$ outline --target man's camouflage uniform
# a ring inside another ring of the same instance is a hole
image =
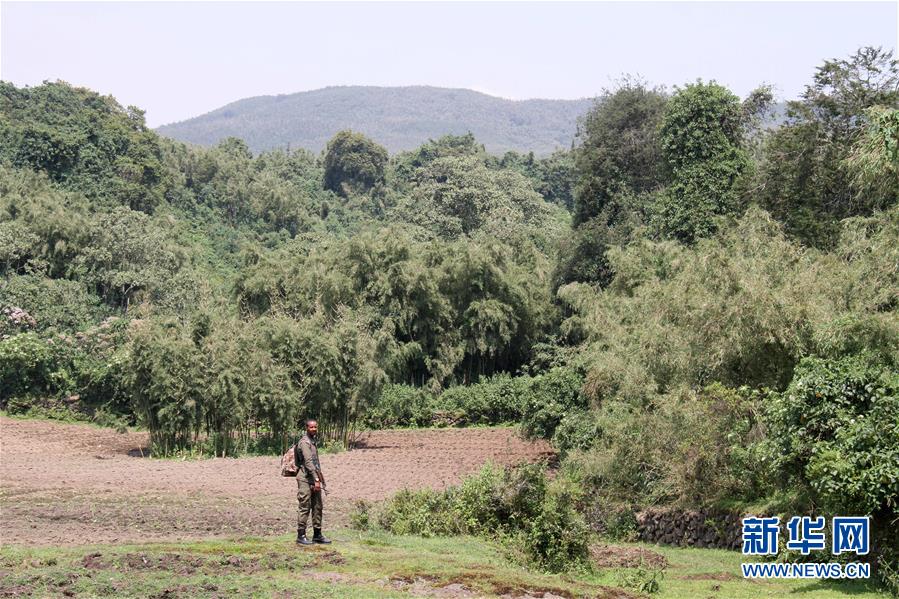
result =
[[[311,509],[313,527],[316,532],[322,529],[322,514],[323,510],[322,491],[312,491],[315,481],[323,481],[317,449],[314,440],[305,433],[295,447],[295,462],[298,468],[297,480],[298,488],[297,498],[299,503],[297,526],[299,535],[304,535],[307,527],[308,517]]]

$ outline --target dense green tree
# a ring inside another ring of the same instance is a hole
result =
[[[0,156],[14,165],[43,171],[69,189],[81,191],[90,198],[102,201],[108,205],[124,205],[136,210],[151,212],[160,204],[170,184],[168,172],[165,168],[158,136],[146,127],[143,112],[135,107],[122,108],[111,96],[101,96],[87,89],[73,87],[64,82],[48,83],[34,87],[18,88],[9,83],[0,82]]]
[[[514,152],[508,152],[500,159],[487,162],[488,166],[499,169],[516,169],[530,179],[535,190],[548,202],[560,205],[571,211],[574,204],[574,189],[576,181],[574,158],[573,151],[556,151],[551,156],[537,159],[532,152],[525,155]]]
[[[165,293],[175,274],[184,263],[186,258],[183,249],[177,246],[166,233],[145,214],[124,208],[100,215],[90,226],[85,245],[73,263],[74,274],[94,288],[99,296],[107,303],[126,311],[131,301],[142,294],[150,294],[147,299],[160,299]]]
[[[857,185],[858,170],[849,159],[854,153],[858,156],[858,144],[864,144],[864,131],[871,115],[884,114],[865,112],[876,106],[894,110],[899,107],[899,65],[891,52],[866,46],[847,59],[828,60],[816,70],[812,83],[808,85],[801,99],[788,104],[788,121],[771,136],[766,148],[766,159],[761,172],[761,203],[786,225],[789,232],[807,243],[820,246],[830,246],[834,242],[839,219],[855,215],[863,215],[896,203],[896,186],[888,179],[885,185]],[[860,166],[859,157],[854,164]]]
[[[475,157],[438,158],[416,171],[410,193],[388,215],[391,220],[415,224],[443,239],[452,240],[484,234],[509,242],[522,235],[528,237],[548,252],[561,232],[564,216],[541,198],[524,176],[512,171],[490,169]]]
[[[70,269],[72,261],[85,243],[85,231],[90,223],[89,204],[80,194],[61,191],[50,182],[46,174],[25,170],[11,168],[0,165],[0,262],[3,274],[15,272],[21,274],[32,271],[40,271],[51,277],[65,276]]]
[[[336,134],[328,144],[324,159],[324,187],[344,197],[352,193],[365,193],[384,181],[388,157],[387,150],[362,134],[344,130]]]
[[[766,411],[767,423],[771,430],[768,446],[778,486],[799,489],[815,497],[813,502],[834,513],[873,514],[882,527],[887,527],[899,511],[896,499],[899,494],[899,441],[896,418],[899,411],[899,371],[874,363],[867,356],[848,356],[838,360],[807,358],[797,367],[794,378],[785,392],[772,397]]]
[[[407,181],[411,180],[416,170],[427,166],[432,162],[440,158],[459,157],[473,157],[484,161],[487,157],[483,144],[478,143],[473,134],[469,132],[464,135],[445,135],[436,140],[432,139],[415,150],[399,153],[393,159],[395,172],[401,181]]]
[[[654,219],[659,230],[665,236],[687,242],[710,235],[716,228],[715,217],[723,215],[736,214],[742,206],[736,186],[737,181],[747,168],[749,159],[743,147],[744,135],[744,116],[739,98],[725,88],[713,82],[707,83],[698,82],[677,90],[668,103],[660,132],[660,144],[665,163],[671,178],[671,183],[664,193],[659,194]]]
[[[572,224],[576,227],[598,216],[609,201],[621,193],[654,191],[665,183],[665,175],[662,163],[659,129],[667,102],[666,94],[660,89],[647,87],[642,81],[627,79],[615,90],[604,92],[579,126],[578,136],[581,142],[575,151],[577,177]]]
[[[890,204],[899,199],[899,108],[888,108],[877,106],[866,110],[867,123],[863,132],[856,141],[851,153],[847,159],[846,165],[852,178],[851,184],[856,193],[864,197],[882,198]]]

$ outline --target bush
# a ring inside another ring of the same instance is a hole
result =
[[[584,382],[582,377],[572,368],[558,367],[550,370],[546,373],[532,378],[529,382],[528,395],[522,419],[522,431],[528,438],[552,438],[561,421],[569,412],[582,409],[587,406],[587,402],[581,391]]]
[[[372,428],[387,428],[401,426],[428,426],[432,421],[433,417],[432,396],[426,390],[406,385],[390,384],[384,386],[378,398],[367,412],[365,419],[366,425]]]
[[[456,518],[452,491],[439,492],[430,490],[415,490],[404,489],[395,494],[382,509],[378,519],[379,526],[394,534],[418,535],[428,537],[439,535],[452,535],[461,534],[460,521]]]
[[[767,469],[755,444],[763,436],[757,414],[759,399],[746,389],[734,390],[715,384],[697,392],[687,391],[656,397],[646,409],[637,409],[623,402],[608,401],[594,414],[584,416],[596,432],[595,441],[587,450],[574,450],[565,465],[566,469],[589,486],[600,490],[594,500],[601,504],[642,506],[660,503],[674,503],[694,507],[753,501],[764,494]],[[567,429],[560,427],[557,438]]]
[[[567,480],[556,480],[548,487],[539,511],[526,529],[526,548],[535,563],[545,570],[556,572],[568,570],[574,567],[585,567],[588,562],[588,546],[589,530],[583,518],[575,508],[581,494],[580,488]]]
[[[595,413],[589,410],[582,409],[567,413],[560,421],[552,438],[553,445],[563,456],[572,450],[589,448],[596,442],[601,433]]]
[[[500,374],[483,380],[477,384],[466,386],[456,386],[448,388],[434,400],[440,410],[458,414],[463,424],[499,424],[515,422],[521,419],[531,377],[511,377],[507,374]]]
[[[766,445],[769,457],[776,470],[775,476],[781,487],[798,487],[806,490],[814,503],[835,513],[868,514],[884,517],[899,513],[899,375],[896,370],[871,362],[867,356],[850,356],[835,360],[808,358],[801,362],[788,389],[783,393],[773,395],[766,411],[769,433]]]
[[[34,319],[34,330],[41,332],[51,329],[59,331],[68,330],[77,330],[97,320],[105,312],[100,306],[99,297],[88,292],[84,283],[62,279],[50,279],[34,274],[23,275],[7,274],[0,282],[0,309],[6,305],[21,308],[28,312]],[[0,323],[0,333],[4,326]]]
[[[368,530],[373,526],[372,504],[366,500],[360,499],[354,502],[353,507],[350,513],[350,527],[354,529],[363,531]]]
[[[54,394],[57,390],[54,374],[56,363],[53,347],[34,333],[24,333],[0,340],[0,401],[4,406],[10,398],[28,394]]]
[[[516,422],[521,418],[532,378],[526,376],[512,377],[507,374],[499,374],[472,385],[457,385],[448,388],[437,396],[422,388],[398,384],[385,385],[378,399],[366,414],[365,424],[372,428],[439,426],[476,424],[492,425]]]
[[[402,490],[384,504],[377,519],[381,527],[395,534],[415,534],[423,536],[472,534],[504,541],[514,553],[540,569],[557,572],[587,565],[589,529],[576,508],[582,494],[579,486],[568,479],[547,483],[544,464],[535,464],[506,470],[489,464],[457,486],[442,491],[424,490],[418,491]],[[367,528],[372,520],[368,505],[356,507],[352,520],[357,528]]]

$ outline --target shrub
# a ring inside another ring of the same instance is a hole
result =
[[[34,333],[24,333],[0,340],[0,401],[5,405],[9,398],[31,393],[52,394],[56,392],[56,381],[53,376],[56,364],[53,347]]]
[[[586,408],[586,398],[582,395],[583,379],[574,369],[563,367],[558,367],[530,379],[527,399],[522,420],[522,431],[528,438],[552,438],[562,419],[571,411]]]
[[[372,513],[372,507],[371,503],[365,500],[359,499],[354,502],[353,508],[350,514],[350,526],[355,529],[364,531],[370,529],[374,523]]]
[[[467,424],[500,424],[518,421],[521,417],[530,381],[529,377],[510,377],[507,373],[487,378],[476,384],[465,386],[460,385],[448,388],[434,400],[439,409],[459,414],[462,421]]]
[[[437,399],[437,405],[441,411],[456,413],[463,424],[485,424],[490,422],[487,417],[488,409],[487,404],[479,385],[468,386],[464,385],[457,385],[447,389],[440,394]]]
[[[686,506],[713,505],[736,501],[752,501],[765,493],[764,480],[767,469],[754,442],[761,440],[762,431],[757,413],[759,399],[746,389],[734,390],[715,384],[699,392],[687,391],[655,397],[646,409],[639,409],[623,402],[609,401],[587,418],[596,430],[595,442],[587,450],[574,450],[566,463],[566,469],[590,487],[600,490],[595,499],[597,503],[638,507],[663,502],[675,502]],[[560,427],[557,438],[566,430]]]
[[[428,426],[432,421],[433,417],[432,396],[425,389],[399,384],[390,384],[384,386],[378,398],[371,407],[366,414],[365,421],[366,425],[372,428],[387,428],[401,426]]]
[[[769,457],[776,469],[776,477],[782,487],[804,487],[816,503],[836,513],[868,514],[885,516],[899,511],[899,372],[873,363],[865,356],[851,356],[834,360],[805,358],[797,368],[793,381],[785,392],[773,395],[766,411],[769,433],[766,445]]]
[[[452,491],[439,492],[431,490],[415,490],[404,489],[395,494],[382,509],[378,519],[379,526],[394,534],[412,534],[427,537],[439,535],[453,535],[462,533],[454,508]]]
[[[641,556],[641,563],[635,568],[629,568],[619,573],[617,581],[620,585],[640,593],[653,594],[661,590],[661,582],[664,577],[665,571],[665,566],[658,566],[644,563]]]
[[[575,508],[581,494],[580,488],[566,480],[555,480],[548,488],[539,510],[526,530],[526,549],[535,563],[545,570],[556,572],[564,571],[577,567],[586,567],[588,562],[588,546],[589,530],[583,518]]]
[[[587,566],[589,529],[576,508],[583,495],[580,486],[569,480],[546,481],[546,464],[535,464],[506,470],[489,464],[457,486],[442,491],[426,490],[416,491],[402,490],[384,504],[377,519],[381,527],[395,534],[415,534],[423,536],[473,534],[505,541],[515,555],[519,555],[529,563],[541,569],[556,572]],[[353,519],[354,525],[363,529],[371,520],[368,506],[357,506]]]
[[[580,409],[570,412],[563,416],[555,430],[552,440],[554,446],[563,456],[572,450],[589,448],[596,442],[601,433],[595,413],[589,410]]]

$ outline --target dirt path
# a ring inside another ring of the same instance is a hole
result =
[[[195,538],[221,536],[282,534],[295,529],[296,505],[296,481],[280,477],[278,457],[226,458],[180,461],[140,457],[147,444],[146,433],[121,433],[89,426],[0,418],[0,540],[4,544],[38,545]],[[353,499],[380,500],[403,488],[439,488],[456,483],[488,460],[505,465],[551,457],[552,451],[546,444],[521,441],[512,429],[449,429],[414,431],[375,431],[367,434],[357,450],[320,457],[331,492],[326,499],[326,526],[343,525]]]

